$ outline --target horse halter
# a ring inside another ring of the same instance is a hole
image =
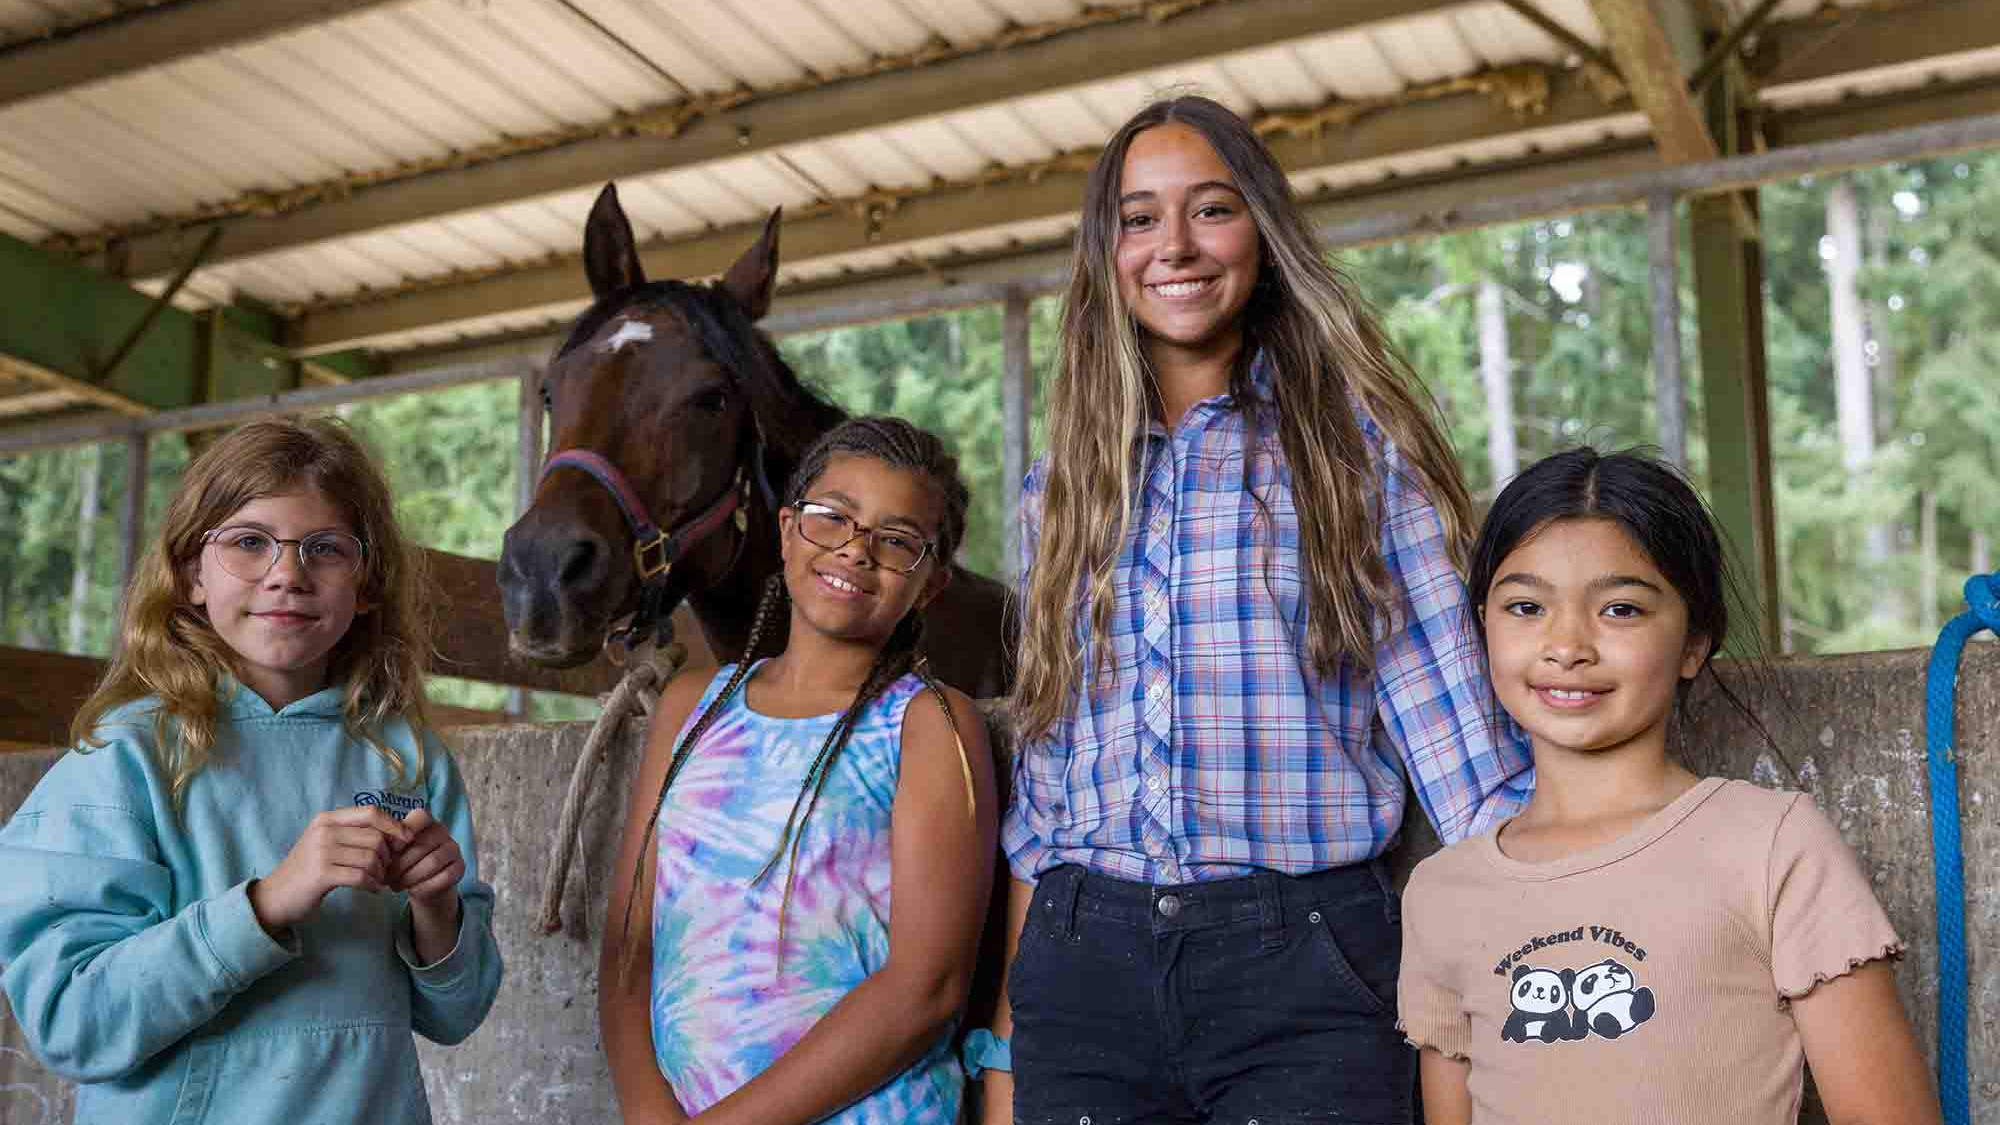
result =
[[[615,642],[630,650],[655,634],[667,606],[666,589],[672,566],[690,546],[715,533],[735,514],[740,532],[746,519],[741,509],[751,483],[740,466],[733,482],[713,503],[669,534],[654,523],[630,482],[609,460],[592,451],[568,448],[550,456],[542,468],[537,487],[559,468],[571,468],[587,473],[606,489],[623,514],[634,536],[633,559],[641,590],[638,606],[628,624],[607,636],[607,645]],[[757,452],[758,479],[768,493],[768,485],[762,482],[761,448]],[[736,545],[739,555],[747,535]]]

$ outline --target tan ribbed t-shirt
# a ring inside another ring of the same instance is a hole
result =
[[[1761,789],[1748,783],[1710,777],[1616,842],[1547,863],[1517,863],[1500,851],[1497,830],[1447,849],[1418,866],[1405,893],[1399,1003],[1402,1027],[1411,1042],[1468,1061],[1474,1125],[1521,1123],[1794,1125],[1798,1116],[1804,1058],[1788,1002],[1870,960],[1901,953],[1899,941],[1855,856],[1806,795]]]

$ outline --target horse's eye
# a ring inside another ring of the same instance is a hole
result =
[[[720,413],[727,405],[727,393],[720,389],[711,389],[696,395],[691,401],[694,408],[713,413]]]

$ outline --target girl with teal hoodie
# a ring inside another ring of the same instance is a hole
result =
[[[190,467],[127,597],[119,657],[74,722],[75,750],[56,763],[0,835],[0,984],[29,1045],[52,1071],[80,1082],[76,1122],[124,1125],[427,1123],[431,1118],[411,1032],[448,1045],[469,1036],[491,1008],[503,971],[491,924],[493,890],[478,878],[471,814],[458,771],[424,717],[418,554],[400,536],[383,476],[345,428],[331,421],[267,421],[244,426],[216,443]]]

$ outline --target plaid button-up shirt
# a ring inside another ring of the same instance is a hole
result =
[[[1115,878],[1161,884],[1231,877],[1261,868],[1299,874],[1370,859],[1387,849],[1401,826],[1409,777],[1423,808],[1447,843],[1479,832],[1523,806],[1533,786],[1527,742],[1494,701],[1463,581],[1450,563],[1441,522],[1395,448],[1365,414],[1360,422],[1381,473],[1379,545],[1401,603],[1401,625],[1378,641],[1372,674],[1346,668],[1328,680],[1315,674],[1308,659],[1306,586],[1299,568],[1298,521],[1270,399],[1268,362],[1260,356],[1250,374],[1263,413],[1245,490],[1246,419],[1227,394],[1194,405],[1170,435],[1155,422],[1145,438],[1138,507],[1115,571],[1117,595],[1109,634],[1085,644],[1085,669],[1095,669],[1096,644],[1112,645],[1109,676],[1090,674],[1073,716],[1019,748],[1003,839],[1015,877],[1031,881],[1054,866],[1074,863]],[[1046,461],[1037,463],[1023,487],[1023,574],[1038,545]],[[1266,498],[1269,520],[1261,519],[1256,494]]]

